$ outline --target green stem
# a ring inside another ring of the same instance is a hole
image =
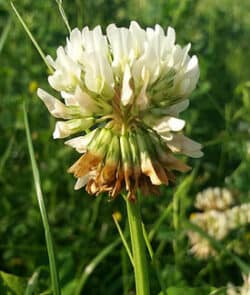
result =
[[[137,198],[137,202],[133,202],[126,200],[129,225],[133,256],[134,265],[134,269],[136,289],[136,295],[150,295],[149,281],[148,272],[148,268],[146,254],[146,250],[145,243],[143,235],[142,222],[139,205],[139,201]]]

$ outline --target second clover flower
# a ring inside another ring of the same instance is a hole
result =
[[[133,20],[128,28],[119,28],[112,24],[107,27],[106,36],[102,32],[99,25],[91,31],[87,26],[81,31],[75,28],[71,33],[65,47],[58,47],[56,60],[48,57],[49,62],[55,71],[48,78],[51,87],[60,92],[60,96],[64,99],[64,103],[38,88],[38,95],[43,101],[52,115],[63,120],[56,123],[54,138],[64,138],[73,134],[82,133],[82,135],[69,140],[65,143],[76,149],[79,153],[83,154],[79,159],[69,170],[77,179],[76,190],[86,185],[86,190],[91,194],[98,194],[102,192],[108,192],[111,198],[115,198],[124,188],[128,191],[128,197],[133,200],[139,187],[145,194],[156,193],[160,184],[167,184],[175,179],[173,170],[184,172],[190,168],[174,157],[172,153],[180,153],[193,157],[202,157],[201,145],[184,136],[181,132],[186,122],[178,118],[179,114],[188,107],[189,103],[188,97],[196,86],[199,75],[199,70],[197,57],[188,55],[190,44],[182,48],[175,42],[175,32],[173,28],[169,27],[166,35],[161,26],[156,25],[154,29],[150,28],[144,30]]]

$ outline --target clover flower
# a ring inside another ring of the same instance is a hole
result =
[[[222,210],[222,211],[229,208],[234,202],[233,193],[232,195],[231,191],[225,188],[221,188],[217,187],[213,188],[210,187],[198,193],[196,197],[195,206],[197,209],[204,210],[204,211],[213,209],[218,210]]]
[[[247,275],[243,274],[242,273],[243,279],[243,285],[241,287],[237,287],[232,284],[233,283],[228,283],[227,288],[227,295],[249,295],[250,293],[250,274]]]
[[[199,227],[210,236],[218,241],[222,241],[232,230],[250,223],[250,203],[247,203],[231,207],[233,203],[233,197],[232,192],[225,188],[221,189],[217,188],[209,188],[198,194],[197,193],[195,205],[199,210],[204,210],[204,212],[192,213],[190,217],[191,222]],[[198,258],[203,259],[216,255],[216,250],[212,246],[208,240],[195,231],[187,231],[191,246],[190,252]]]
[[[202,213],[193,213],[190,218],[192,223],[198,226],[210,236],[214,238],[219,241],[224,239],[228,233],[229,229],[227,225],[227,220],[226,215],[222,212],[214,210],[210,210]],[[203,237],[197,232],[189,231],[188,234],[189,239],[192,246],[190,252],[196,256],[196,257],[201,259],[205,259],[216,254],[216,250],[215,250],[207,239]]]
[[[43,90],[38,88],[38,95],[43,101],[52,115],[60,120],[56,124],[53,138],[64,138],[80,132],[80,136],[71,139],[65,142],[82,155],[77,162],[72,165],[69,170],[77,179],[75,189],[79,189],[85,186],[88,193],[97,195],[102,192],[108,192],[111,198],[115,198],[121,190],[127,189],[129,199],[135,199],[135,195],[138,188],[145,194],[156,193],[160,184],[167,185],[175,180],[174,170],[182,172],[188,171],[189,167],[173,156],[173,153],[180,153],[194,158],[202,156],[201,145],[184,136],[181,132],[185,125],[185,121],[178,118],[179,114],[187,108],[189,104],[188,98],[196,86],[199,75],[198,61],[196,56],[189,57],[190,43],[183,48],[175,43],[175,30],[169,26],[166,35],[161,26],[157,25],[153,28],[143,29],[133,20],[128,28],[119,28],[112,24],[107,27],[106,36],[102,32],[99,25],[92,30],[85,26],[82,31],[76,28],[70,34],[65,47],[60,46],[57,50],[57,56],[54,61],[49,55],[47,59],[54,71],[48,78],[50,86],[55,89],[64,100],[64,103]]]

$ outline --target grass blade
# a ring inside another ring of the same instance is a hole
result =
[[[0,177],[1,175],[3,170],[6,162],[8,159],[11,153],[15,138],[14,134],[10,139],[5,152],[4,152],[0,161]]]
[[[114,214],[112,216],[115,224],[116,226],[122,241],[128,255],[131,263],[134,268],[134,263],[131,251],[123,233],[119,224]]]
[[[67,17],[62,5],[62,0],[56,0],[56,1],[58,5],[59,11],[65,24],[67,29],[69,32],[70,34],[71,32],[71,30]]]
[[[55,72],[48,62],[45,55],[42,50],[38,43],[35,39],[30,30],[29,29],[21,16],[14,5],[13,2],[10,2],[13,10],[17,17],[24,29],[27,34],[35,47],[43,60],[51,73]]]
[[[53,294],[55,295],[59,295],[61,294],[58,274],[54,249],[52,237],[49,225],[48,218],[44,202],[41,188],[39,171],[37,165],[35,158],[33,146],[31,138],[30,131],[25,104],[23,104],[23,111],[25,128],[27,140],[29,154],[31,162],[36,193],[42,220],[45,233],[46,244],[48,253],[49,260],[50,272],[52,284]]]
[[[81,277],[78,283],[77,284],[77,288],[74,294],[78,295],[82,294],[82,290],[87,280],[94,270],[103,259],[112,252],[115,247],[121,242],[120,238],[118,238],[112,243],[105,247],[89,264],[85,267]]]
[[[11,18],[9,16],[9,18],[5,27],[2,34],[1,33],[0,42],[0,54],[2,50],[6,41],[11,28],[12,22]]]
[[[152,262],[152,264],[155,270],[161,289],[163,295],[166,295],[166,287],[164,282],[162,279],[158,264],[158,263],[155,256],[152,246],[150,242],[149,235],[148,235],[144,224],[142,223],[143,234],[146,245],[147,248]]]
[[[154,224],[148,235],[149,241],[153,241],[152,240],[160,227],[162,224],[164,222],[171,212],[173,208],[173,203],[171,202],[164,210],[162,214],[159,217]]]

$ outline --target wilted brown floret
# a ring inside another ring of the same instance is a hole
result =
[[[97,137],[92,140],[96,141],[89,144],[89,150],[69,168],[68,172],[73,173],[75,177],[79,178],[86,177],[87,181],[86,189],[89,194],[98,195],[106,191],[113,200],[122,191],[127,191],[129,200],[135,200],[137,190],[140,189],[144,195],[154,194],[155,195],[159,194],[159,186],[163,184],[167,185],[171,182],[175,182],[175,176],[172,170],[184,172],[190,169],[188,166],[181,162],[169,153],[166,146],[165,154],[163,147],[147,147],[146,141],[143,137],[149,136],[146,131],[142,134],[139,140],[135,140],[134,134],[128,133],[119,137],[114,131],[109,129],[102,134],[105,138],[105,132],[111,133],[111,143],[104,148],[100,143],[103,138]],[[155,149],[161,149],[160,153],[153,153]],[[133,141],[128,139],[133,135]]]

